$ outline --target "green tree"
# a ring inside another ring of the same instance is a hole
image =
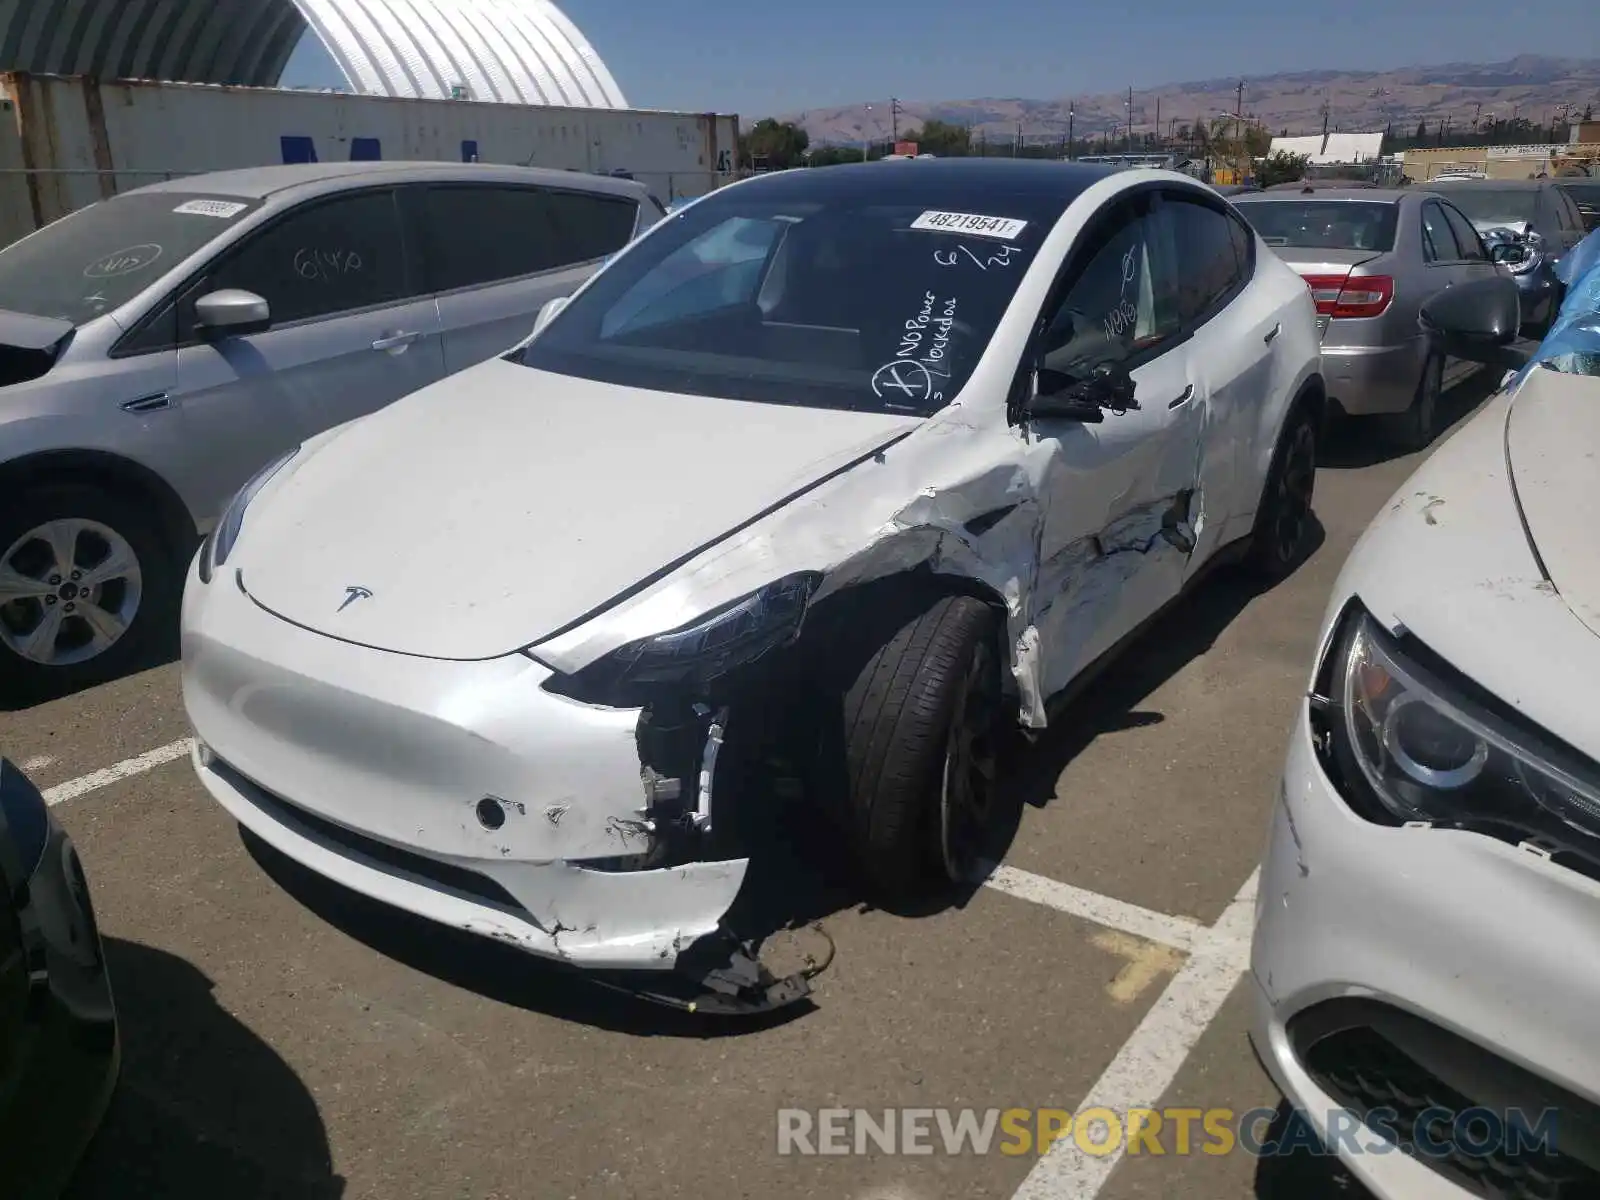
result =
[[[1305,170],[1309,162],[1309,156],[1279,150],[1264,158],[1257,168],[1257,184],[1262,187],[1302,180],[1305,176]]]
[[[942,157],[968,156],[971,152],[971,131],[966,127],[934,119],[926,120],[920,129],[913,128],[903,132],[900,140],[918,143],[918,153],[927,153]]]
[[[784,169],[800,165],[809,145],[809,136],[805,129],[794,123],[767,118],[759,121],[741,137],[740,157],[742,166],[753,167],[759,159],[770,169]]]

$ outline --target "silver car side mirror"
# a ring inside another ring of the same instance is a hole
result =
[[[195,303],[196,332],[202,337],[211,338],[246,335],[266,331],[272,324],[269,302],[257,294],[239,289],[222,289],[202,295]]]
[[[554,298],[546,302],[541,308],[536,318],[533,333],[535,335],[542,331],[567,304],[570,297],[563,296]]]

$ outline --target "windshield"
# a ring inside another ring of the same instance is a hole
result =
[[[1321,200],[1260,200],[1240,203],[1236,207],[1269,246],[1311,249],[1389,251],[1394,247],[1398,207],[1392,202]]]
[[[1475,223],[1503,222],[1514,223],[1530,223],[1535,220],[1538,194],[1533,188],[1522,189],[1486,188],[1472,185],[1437,189]]]
[[[540,370],[632,387],[769,403],[928,415],[954,399],[985,349],[1044,236],[1072,198],[1074,190],[1010,192],[1001,185],[881,189],[834,185],[822,180],[769,188],[749,184],[705,197],[671,218],[609,265],[513,360]]]
[[[1600,203],[1600,180],[1583,181],[1564,179],[1559,186],[1580,206],[1592,207]]]
[[[83,324],[131,300],[172,267],[225,232],[260,203],[234,198],[162,191],[128,193],[82,208],[0,251],[0,309]]]

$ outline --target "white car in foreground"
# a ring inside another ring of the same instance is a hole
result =
[[[1559,334],[1408,480],[1354,548],[1328,605],[1309,693],[1297,716],[1260,881],[1253,961],[1256,1049],[1280,1088],[1369,1190],[1395,1200],[1600,1196],[1600,592],[1600,332],[1591,313]],[[1512,279],[1458,287],[1423,308],[1450,354],[1513,367],[1519,314]],[[1485,292],[1499,292],[1498,308],[1481,306]]]
[[[871,883],[903,894],[980,870],[1002,719],[1042,729],[1047,700],[1081,678],[1226,553],[1245,552],[1269,576],[1292,570],[1308,527],[1322,392],[1312,296],[1223,200],[1185,175],[1024,162],[937,160],[905,173],[853,166],[762,175],[701,198],[623,252],[512,352],[306,443],[244,488],[192,567],[183,605],[183,684],[203,784],[245,827],[317,872],[402,909],[583,967],[671,970],[697,942],[751,965],[724,919],[750,867],[739,825],[763,819],[786,778],[839,818]]]

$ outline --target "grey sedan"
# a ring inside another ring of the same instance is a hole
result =
[[[1427,186],[1453,202],[1491,242],[1504,239],[1519,247],[1505,261],[1518,282],[1523,329],[1529,336],[1542,337],[1559,310],[1565,290],[1556,273],[1557,264],[1585,235],[1584,220],[1579,206],[1563,185],[1564,181],[1539,179],[1531,180],[1436,180]]]
[[[319,432],[367,414],[425,385],[509,349],[528,335],[544,302],[570,293],[608,257],[664,215],[640,183],[564,172],[482,165],[365,162],[264,168],[189,178],[128,192],[83,209],[0,251],[0,664],[0,685],[76,685],[126,669],[167,615],[195,542],[214,524],[231,495],[266,463]]]
[[[1382,414],[1401,443],[1416,449],[1431,443],[1438,430],[1438,399],[1444,388],[1478,369],[1475,365],[1446,359],[1432,349],[1417,320],[1422,303],[1445,288],[1501,272],[1470,220],[1442,196],[1421,189],[1308,189],[1292,192],[1266,192],[1234,198],[1235,205],[1271,248],[1304,278],[1317,303],[1322,340],[1323,370],[1332,398],[1346,415]]]

